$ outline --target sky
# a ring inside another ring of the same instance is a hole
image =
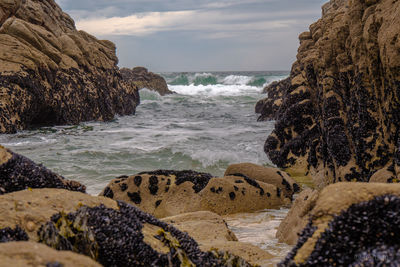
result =
[[[111,40],[116,44],[120,67],[127,67],[144,66],[154,72],[188,71],[251,71],[290,70],[291,66],[295,59],[299,43],[298,35],[308,29],[309,25],[319,19],[321,15],[321,6],[328,0],[166,0],[56,0],[63,10],[73,18],[78,29],[83,30],[101,39]]]

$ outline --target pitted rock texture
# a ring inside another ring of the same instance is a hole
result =
[[[45,167],[37,164],[25,157],[15,153],[1,146],[0,147],[0,195],[16,191],[23,190],[30,188],[54,188],[65,189],[75,191],[85,192],[86,187],[78,182],[65,179],[61,176],[52,172]]]
[[[152,72],[149,72],[146,68],[142,67],[136,67],[132,69],[124,68],[120,70],[123,77],[125,81],[130,82],[136,85],[140,89],[146,88],[158,92],[162,96],[169,94],[173,94],[173,92],[169,90],[168,86],[164,78],[161,76]]]
[[[1,229],[0,230],[0,243],[12,242],[15,241],[27,241],[30,239],[29,238],[26,232],[18,226],[16,226],[15,229],[8,227]]]
[[[228,176],[221,178],[217,178],[213,177],[209,174],[190,171],[180,171],[161,170],[157,171],[137,174],[126,178],[118,178],[113,180],[103,191],[100,195],[123,201],[130,203],[151,214],[159,218],[197,211],[210,211],[222,215],[243,212],[248,212],[260,210],[268,208],[277,208],[283,205],[290,203],[290,199],[285,197],[279,188],[273,185],[253,180],[245,176]]]
[[[26,266],[33,267],[101,267],[102,266],[88,257],[68,251],[58,251],[45,245],[33,242],[12,242],[8,243],[0,244],[0,266],[7,266],[24,267]]]
[[[197,243],[189,235],[178,230],[172,226],[156,219],[152,216],[141,211],[137,208],[122,202],[118,202],[119,210],[112,209],[101,206],[91,208],[83,207],[73,213],[66,214],[62,213],[54,215],[51,220],[39,230],[40,241],[59,250],[70,250],[90,256],[105,266],[229,266],[225,261],[212,253],[201,251]],[[236,256],[236,261],[242,263],[233,266],[251,266]]]
[[[86,194],[60,189],[33,189],[31,190],[20,191],[2,195],[0,195],[0,228],[10,228],[15,229],[17,226],[24,230],[28,235],[31,241],[37,241],[38,239],[37,232],[41,225],[50,220],[51,216],[62,211],[66,213],[75,211],[83,205],[91,207],[98,206],[103,204],[110,208],[117,209],[118,207],[117,203],[109,198],[101,197],[94,197]]]
[[[279,169],[271,167],[266,167],[250,163],[239,163],[230,165],[225,172],[224,176],[240,174],[244,175],[252,179],[266,183],[274,185],[281,189],[285,197],[292,198],[293,194],[300,191],[300,187],[293,178],[291,178],[289,174]]]
[[[374,181],[396,182],[399,178],[400,148],[399,124],[400,118],[400,20],[399,12],[400,2],[389,0],[374,1],[356,0],[332,0],[323,6],[322,18],[310,26],[309,31],[301,34],[297,60],[293,65],[289,78],[267,89],[271,95],[271,100],[263,100],[257,106],[262,118],[276,118],[275,129],[265,142],[265,150],[274,164],[282,168],[288,167],[294,171],[312,176],[318,187],[341,181],[361,181],[368,182],[377,171],[382,169],[387,170],[376,175]]]
[[[116,114],[125,115],[134,113],[139,101],[138,89],[131,83],[124,81],[117,66],[118,60],[115,53],[116,47],[111,41],[99,40],[85,32],[76,30],[73,20],[61,10],[54,0],[0,0],[0,133],[13,133],[19,130],[44,125],[67,124],[76,124],[82,121],[98,120],[104,121],[113,119]]]
[[[280,266],[386,266],[398,266],[400,262],[399,254],[400,224],[400,185],[391,185],[380,183],[337,183],[323,189],[308,215],[309,223],[303,230],[295,247]]]

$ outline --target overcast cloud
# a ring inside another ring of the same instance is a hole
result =
[[[234,0],[213,1],[203,0],[56,0],[59,5],[75,20],[77,28],[88,32],[101,39],[108,39],[116,43],[121,67],[145,66],[154,71],[180,71],[279,70],[289,70],[295,58],[298,45],[298,35],[308,29],[309,25],[320,17],[323,0]]]

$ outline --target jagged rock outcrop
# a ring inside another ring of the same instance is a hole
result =
[[[399,12],[400,2],[389,0],[372,1],[358,0],[332,0],[323,6],[322,18],[310,26],[310,31],[301,34],[297,60],[293,65],[289,79],[270,87],[271,100],[264,100],[258,104],[258,111],[262,114],[260,118],[276,118],[275,129],[265,142],[265,150],[274,164],[282,168],[289,167],[289,171],[311,175],[318,188],[339,181],[380,181],[391,182],[398,181],[400,161],[400,137],[399,133],[400,117],[400,20]],[[381,169],[386,171],[376,172]]]
[[[130,82],[136,85],[140,89],[146,88],[158,92],[162,96],[174,93],[169,90],[168,86],[164,78],[161,76],[152,72],[149,72],[146,68],[142,67],[136,67],[132,69],[124,68],[120,70],[123,77],[125,81]]]
[[[115,53],[116,47],[111,41],[99,40],[85,32],[76,30],[73,20],[61,10],[54,0],[0,0],[0,133],[13,133],[18,130],[40,125],[71,124],[76,124],[82,121],[99,120],[104,121],[112,119],[116,114],[125,115],[134,113],[139,101],[137,88],[131,83],[124,81],[116,64],[118,60]]]
[[[37,164],[25,157],[9,150],[0,145],[0,195],[16,191],[24,190],[30,188],[54,188],[65,189],[73,191],[86,192],[86,186],[78,182],[71,180],[67,180],[61,176],[52,172],[45,167]]]
[[[400,265],[400,247],[399,243],[400,233],[400,185],[377,183],[338,183],[324,188],[312,205],[312,209],[308,214],[308,224],[303,230],[296,245],[280,266],[395,266]]]
[[[285,197],[281,189],[273,185],[251,179],[243,175],[233,176],[228,176],[219,178],[211,176],[210,174],[191,171],[158,170],[158,171],[140,173],[135,175],[116,178],[110,182],[100,195],[127,202],[138,207],[142,210],[151,214],[159,218],[185,213],[199,211],[210,211],[222,215],[244,212],[250,212],[270,208],[278,208],[291,202],[290,199]]]

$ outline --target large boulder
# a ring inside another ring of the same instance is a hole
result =
[[[12,242],[8,243],[0,244],[0,266],[28,266],[37,267],[39,266],[46,267],[101,267],[101,265],[86,256],[68,251],[58,251],[45,245],[33,242]]]
[[[299,36],[300,42],[296,61],[293,65],[289,78],[268,88],[272,98],[261,101],[257,106],[262,118],[275,118],[276,122],[274,130],[267,140],[264,147],[272,162],[281,168],[289,168],[313,178],[317,187],[321,188],[329,184],[341,181],[357,181],[368,182],[378,170],[385,169],[387,173],[378,175],[373,180],[394,182],[399,181],[400,159],[400,138],[398,134],[400,122],[400,17],[398,13],[400,2],[389,0],[374,1],[356,0],[332,0],[323,6],[322,18],[311,25],[308,32],[303,33]]]
[[[179,266],[184,263],[190,263],[200,266],[222,266],[229,265],[229,262],[237,262],[239,266],[250,266],[247,262],[239,257],[223,251],[205,252],[201,250],[194,239],[170,225],[155,218],[126,203],[114,201],[108,198],[90,196],[86,194],[59,189],[33,189],[11,193],[0,196],[0,237],[4,242],[25,240],[36,241],[47,245],[58,250],[68,250],[89,256],[105,266]]]
[[[279,169],[271,167],[266,167],[250,163],[239,163],[230,165],[225,172],[224,176],[235,175],[239,174],[244,175],[252,179],[266,183],[274,185],[281,189],[283,193],[286,197],[291,198],[295,192],[296,193],[300,191],[300,187],[293,178],[290,177],[289,174]]]
[[[23,156],[13,152],[5,148],[0,145],[0,195],[30,188],[57,188],[75,191],[85,192],[86,187],[78,182],[64,179],[62,176],[54,173],[43,166],[35,163],[29,159]]]
[[[116,114],[125,115],[134,113],[139,101],[138,89],[132,84],[123,80],[117,65],[118,60],[115,53],[116,48],[112,42],[99,40],[85,32],[76,30],[74,22],[70,17],[61,10],[54,0],[0,0],[0,133],[13,133],[19,130],[34,126],[61,124],[75,124],[82,121],[99,120],[104,121],[113,119]]]
[[[120,70],[123,77],[125,81],[130,82],[136,85],[140,89],[146,88],[158,92],[162,96],[174,93],[169,90],[168,86],[164,78],[161,76],[152,72],[149,72],[146,68],[142,67],[136,67],[132,69],[124,68]]]
[[[308,225],[303,230],[295,247],[281,264],[282,266],[400,266],[400,184],[395,185],[380,183],[337,183],[323,189],[308,215],[309,219]]]
[[[212,177],[210,174],[191,171],[180,171],[158,170],[159,171],[141,173],[128,177],[122,177],[112,180],[109,185],[99,194],[117,200],[121,200],[134,205],[146,212],[150,213],[159,218],[197,211],[211,211],[220,215],[261,210],[268,208],[278,208],[286,204],[290,203],[290,199],[285,197],[279,188],[273,185],[253,180],[245,176],[228,176],[220,178]]]

